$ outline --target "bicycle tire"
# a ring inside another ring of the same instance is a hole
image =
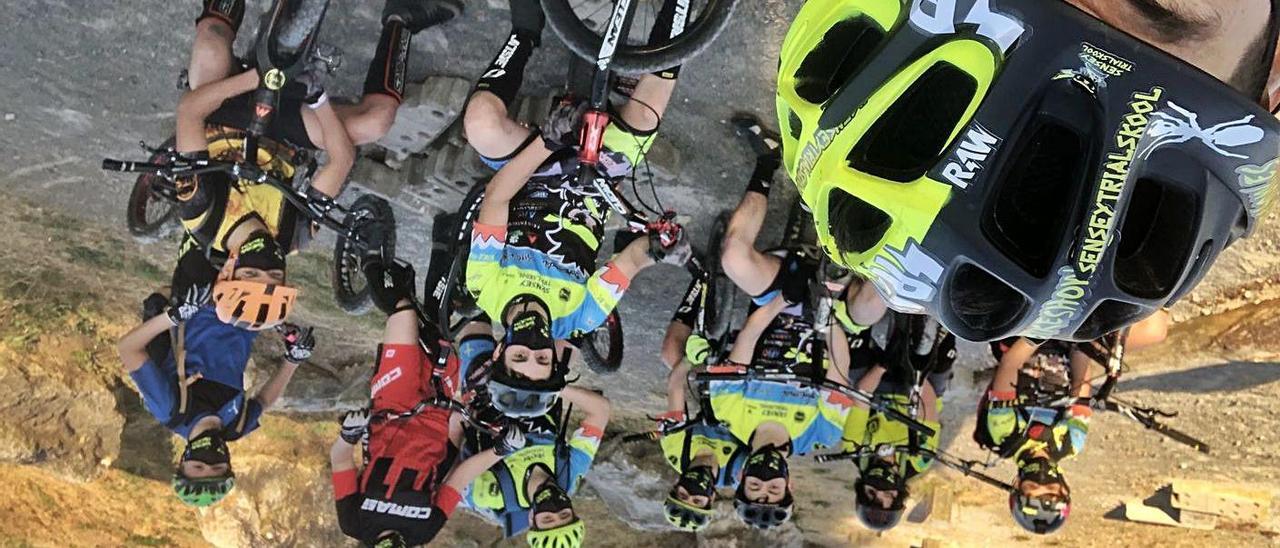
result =
[[[739,294],[736,286],[723,271],[720,256],[723,246],[723,240],[732,212],[724,211],[717,216],[710,232],[703,262],[709,277],[709,291],[708,300],[711,304],[707,311],[705,326],[707,339],[718,340],[724,337],[731,328]]]
[[[675,39],[658,44],[639,46],[619,45],[609,67],[612,72],[623,74],[643,74],[656,72],[682,64],[706,49],[726,28],[739,0],[709,0],[699,18],[687,27],[685,33]],[[582,59],[594,63],[600,49],[601,37],[592,30],[579,18],[568,0],[540,0],[549,25],[569,50]]]
[[[622,364],[623,352],[623,330],[620,316],[615,308],[606,319],[604,323],[594,331],[583,336],[580,348],[584,362],[590,370],[598,374],[610,374],[619,370]],[[598,337],[602,334],[608,337],[602,344]]]
[[[470,234],[487,186],[483,183],[475,183],[464,198],[457,213],[457,224],[449,228],[453,232],[450,256],[454,258],[448,270],[444,272],[443,291],[437,304],[436,319],[451,339],[456,335],[451,324],[452,315],[456,307],[464,298],[470,305],[471,297],[465,285],[465,274],[469,256]],[[429,295],[434,292],[437,284],[442,282],[425,279],[424,295]]]
[[[173,220],[176,214],[176,202],[169,198],[159,195],[153,185],[157,180],[168,182],[164,178],[151,174],[143,173],[137,177],[131,190],[126,209],[126,223],[131,234],[140,237],[150,237],[158,235],[167,223]],[[164,153],[155,153],[148,159],[148,163],[160,163],[164,158]],[[158,147],[162,150],[172,147],[175,142],[175,137],[170,137]],[[156,206],[154,212],[152,206]]]
[[[285,20],[278,25],[278,30],[274,33],[273,42],[275,52],[286,57],[291,57],[299,53],[310,37],[316,33],[328,7],[329,0],[295,0],[282,8],[288,11],[280,16]],[[291,0],[278,0],[285,3]]]
[[[361,256],[364,252],[341,232],[336,239],[331,276],[335,300],[341,309],[351,315],[362,315],[368,313],[373,307],[372,295],[361,269]],[[386,242],[386,251],[394,257],[396,240],[394,211],[386,200],[369,193],[360,197],[352,204],[344,221],[344,226],[351,227],[367,218],[378,219],[389,223],[390,227]]]

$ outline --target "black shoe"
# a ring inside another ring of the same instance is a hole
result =
[[[539,0],[510,0],[511,16],[513,31],[536,38],[535,46],[539,45],[540,38],[545,24],[545,16]]]
[[[763,125],[757,116],[747,113],[742,113],[734,116],[731,120],[736,134],[747,139],[752,149],[757,156],[781,157],[781,140],[780,135]]]
[[[384,25],[392,19],[401,21],[410,32],[416,33],[433,26],[444,23],[460,15],[463,11],[463,5],[462,0],[386,0],[382,16],[382,21]]]
[[[165,312],[169,304],[169,298],[162,294],[157,292],[148,296],[142,303],[142,321],[146,321]]]
[[[387,257],[389,250],[385,248],[388,246],[391,234],[391,228],[389,223],[371,217],[367,217],[358,220],[353,232],[359,239],[364,248],[363,254],[365,262],[374,257],[384,260],[394,260],[394,257]]]

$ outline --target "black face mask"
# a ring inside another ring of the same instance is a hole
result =
[[[182,456],[181,461],[196,460],[209,465],[230,464],[230,457],[227,445],[218,431],[214,430],[209,430],[188,441]]]
[[[248,267],[263,270],[285,270],[285,255],[278,243],[268,232],[258,231],[251,234],[239,248],[237,257],[236,268]]]
[[[688,469],[681,475],[676,487],[682,488],[691,496],[700,496],[713,497],[715,493],[715,488],[716,476],[711,466],[696,466]]]
[[[567,493],[555,482],[553,478],[548,478],[534,493],[532,499],[532,505],[531,514],[536,514],[549,512],[554,513],[567,509],[572,509],[572,501]]]
[[[1028,480],[1041,485],[1059,484],[1065,487],[1066,483],[1060,469],[1046,457],[1034,457],[1020,461],[1018,468],[1018,477],[1020,481]]]
[[[550,328],[546,317],[534,311],[526,310],[519,313],[514,317],[506,331],[505,346],[519,345],[527,347],[533,350],[539,350],[553,348],[553,341],[550,334]]]
[[[789,477],[789,470],[785,455],[781,449],[772,445],[768,445],[753,451],[744,466],[744,475],[756,478],[762,481],[768,481],[773,479]]]
[[[901,479],[898,473],[896,464],[879,459],[874,459],[862,473],[863,483],[880,491],[901,490],[902,484]]]

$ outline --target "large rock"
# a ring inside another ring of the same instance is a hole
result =
[[[6,345],[0,346],[0,377],[0,386],[4,386],[9,395],[0,399],[0,461],[39,466],[74,481],[89,481],[119,457],[125,419],[116,409],[116,401],[111,391],[95,375],[60,362],[86,351],[81,341],[48,337],[41,340],[36,346],[59,349],[59,357],[49,356],[43,352],[17,355],[21,352]]]

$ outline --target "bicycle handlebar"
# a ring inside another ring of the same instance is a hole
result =
[[[890,419],[900,423],[910,430],[927,437],[936,435],[936,430],[905,414],[874,395],[825,380],[818,381],[790,373],[776,372],[758,372],[736,368],[710,367],[703,371],[692,373],[696,382],[748,380],[786,384],[796,383],[809,385],[814,388],[831,390],[866,404],[872,409],[883,414]]]

